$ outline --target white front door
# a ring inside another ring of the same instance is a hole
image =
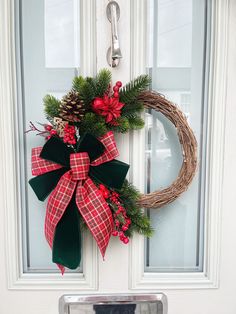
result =
[[[101,68],[109,68],[106,57],[111,41],[111,27],[106,15],[107,0],[36,0],[2,0],[0,4],[0,133],[2,137],[0,149],[1,201],[0,222],[0,314],[58,314],[58,299],[64,294],[152,293],[163,292],[168,297],[168,314],[235,314],[236,304],[234,293],[234,282],[236,278],[236,232],[234,226],[236,198],[234,188],[236,148],[232,143],[236,130],[235,120],[236,115],[234,90],[236,45],[234,38],[236,3],[232,0],[117,0],[120,7],[120,16],[118,28],[122,58],[118,67],[111,69],[114,81],[119,80],[126,83],[140,74],[147,73],[152,77],[152,88],[163,94],[178,105],[186,115],[197,139],[199,160],[198,172],[188,191],[173,203],[157,211],[152,209],[147,211],[155,231],[154,236],[148,240],[136,235],[129,245],[121,245],[117,239],[111,239],[104,262],[90,235],[85,234],[83,241],[83,261],[78,271],[68,272],[62,277],[51,261],[51,254],[43,235],[45,204],[38,202],[27,184],[30,173],[30,151],[32,147],[41,144],[41,140],[24,134],[29,122],[44,121],[42,99],[45,94],[50,93],[60,97],[70,89],[73,77],[78,74],[94,76]],[[176,177],[182,163],[182,155],[175,128],[160,114],[148,110],[144,115],[146,124],[144,130],[117,137],[121,160],[131,164],[129,178],[144,193],[168,186]]]

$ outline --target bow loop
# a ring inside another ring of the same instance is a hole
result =
[[[104,153],[90,164],[93,166],[97,166],[101,164],[105,163],[114,159],[119,156],[119,153],[116,144],[113,132],[111,131],[107,133],[105,133],[107,134],[100,138],[100,142],[104,145],[105,149]]]
[[[83,180],[87,179],[90,165],[90,159],[88,155],[88,153],[84,152],[82,153],[75,153],[70,155],[70,166],[72,173],[72,179],[77,181],[78,180]]]
[[[41,158],[40,155],[42,151],[42,147],[36,147],[32,149],[32,155],[31,159],[32,165],[32,175],[36,176],[62,168],[62,166],[58,164]]]

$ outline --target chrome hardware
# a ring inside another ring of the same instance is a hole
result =
[[[115,1],[110,1],[107,6],[106,11],[107,17],[111,24],[112,41],[111,46],[108,50],[107,53],[107,60],[108,64],[112,67],[116,67],[119,63],[119,59],[122,58],[119,42],[117,22],[118,22],[120,15],[120,9],[118,3]]]
[[[111,295],[88,295],[90,296],[82,295],[63,295],[59,300],[59,314],[80,313],[112,313],[110,312],[128,313],[166,314],[168,314],[168,306],[167,297],[162,293],[158,293],[156,294],[131,294],[123,295],[125,294]]]

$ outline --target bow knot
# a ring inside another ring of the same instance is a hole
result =
[[[70,164],[72,179],[73,180],[77,181],[78,180],[84,180],[88,178],[88,174],[90,165],[90,160],[89,156],[87,152],[83,152],[81,153],[74,153],[70,155]]]

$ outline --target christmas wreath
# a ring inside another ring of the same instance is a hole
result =
[[[95,77],[75,77],[72,88],[60,101],[50,94],[44,97],[44,109],[48,123],[42,124],[40,129],[31,122],[29,131],[34,131],[45,138],[46,142],[43,147],[32,148],[32,173],[33,177],[29,182],[39,200],[43,201],[48,197],[45,221],[45,236],[52,250],[52,259],[58,266],[63,274],[65,267],[75,269],[79,266],[81,259],[81,234],[86,226],[90,230],[101,252],[103,258],[111,235],[119,238],[126,245],[135,231],[150,238],[153,231],[149,220],[142,210],[143,207],[158,207],[170,201],[160,196],[161,204],[157,199],[155,194],[141,195],[135,187],[125,179],[130,165],[115,159],[119,156],[114,137],[114,132],[121,133],[139,129],[144,126],[144,120],[139,116],[146,106],[158,110],[156,97],[161,95],[148,91],[150,80],[147,75],[143,75],[132,81],[125,86],[119,81],[112,87],[110,70],[103,70]],[[190,183],[196,168],[192,167],[191,175],[185,183],[184,189]],[[188,132],[193,136],[188,143],[196,146],[194,135],[189,127]],[[189,153],[194,160],[193,165],[197,165],[192,149]],[[188,126],[186,119],[183,124]],[[150,95],[151,102],[147,101]],[[166,195],[165,191],[160,195]]]

